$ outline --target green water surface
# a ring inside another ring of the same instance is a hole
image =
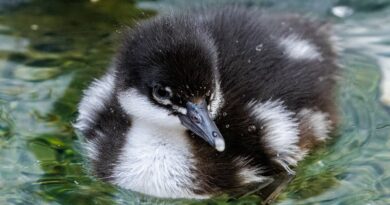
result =
[[[105,0],[0,0],[0,204],[73,204],[208,204],[212,205],[233,204],[247,205],[261,203],[258,196],[248,196],[238,199],[231,199],[225,196],[205,201],[179,200],[163,200],[144,196],[103,183],[90,177],[86,171],[75,133],[70,125],[76,115],[76,107],[84,88],[89,84],[92,79],[102,74],[109,63],[117,45],[122,28],[172,9],[178,9],[194,1],[165,0],[153,1]],[[298,175],[277,200],[277,204],[390,204],[390,120],[389,109],[379,102],[380,91],[381,71],[378,61],[385,62],[390,59],[390,0],[359,1],[355,0],[319,0],[307,1],[299,0],[291,1],[263,0],[238,2],[246,6],[256,6],[278,11],[300,12],[307,16],[332,21],[335,25],[335,32],[343,48],[340,59],[343,69],[340,78],[341,85],[338,93],[342,122],[334,139],[302,162],[297,170]],[[346,6],[353,12],[340,18],[331,11],[337,6]],[[208,0],[201,4],[224,4],[238,1],[214,1]]]

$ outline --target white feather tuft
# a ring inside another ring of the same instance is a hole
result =
[[[105,75],[100,79],[94,80],[88,89],[84,91],[84,95],[78,107],[79,115],[74,126],[77,129],[81,131],[85,130],[91,127],[91,125],[96,119],[96,115],[104,109],[108,100],[112,97],[113,93],[114,85],[114,76],[110,73]]]
[[[307,40],[301,39],[298,36],[294,35],[290,35],[282,39],[279,43],[280,45],[284,50],[286,55],[293,59],[305,59],[312,60],[317,59],[321,60],[322,58],[320,53],[319,52],[317,47]]]
[[[213,118],[215,118],[219,112],[222,107],[224,103],[224,98],[220,87],[220,83],[219,78],[216,78],[215,88],[213,93],[211,97],[210,108],[210,113]]]
[[[332,127],[331,126],[332,122],[329,119],[329,114],[319,111],[314,111],[310,109],[303,109],[298,113],[298,117],[307,120],[310,125],[310,129],[312,130],[315,137],[320,141],[325,141],[328,137],[328,135]]]
[[[263,123],[263,127],[265,135],[262,139],[266,146],[275,152],[276,156],[274,160],[282,165],[288,172],[293,173],[289,166],[296,166],[298,162],[305,156],[305,152],[300,149],[298,145],[299,139],[299,134],[298,123],[294,117],[294,113],[286,109],[286,108],[281,101],[270,101],[263,102],[251,101],[248,105],[251,111],[251,115],[256,119]]]
[[[261,168],[250,166],[249,163],[250,160],[247,159],[242,157],[238,157],[234,159],[234,162],[239,169],[240,170],[238,174],[242,182],[242,184],[257,183],[268,181],[269,177],[264,176],[260,175],[264,172],[263,171]]]

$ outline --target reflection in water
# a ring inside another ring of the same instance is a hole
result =
[[[113,187],[95,180],[87,175],[75,135],[72,130],[71,125],[82,90],[93,78],[99,76],[107,65],[115,47],[114,42],[122,25],[131,25],[137,20],[151,16],[156,12],[149,10],[136,8],[134,2],[123,0],[102,1],[33,0],[29,3],[8,5],[13,7],[0,10],[0,92],[0,204],[189,204],[204,204],[204,202],[155,199]],[[298,175],[278,201],[279,204],[390,204],[390,158],[389,149],[390,117],[384,106],[379,102],[379,82],[381,78],[381,101],[387,104],[390,96],[389,81],[390,49],[389,28],[390,16],[389,1],[328,0],[324,1],[287,1],[266,0],[255,3],[251,1],[241,1],[246,6],[260,6],[279,11],[291,10],[307,13],[312,16],[319,16],[336,22],[336,31],[344,48],[341,57],[341,62],[345,67],[341,76],[340,103],[343,120],[338,133],[334,140],[320,149],[301,164],[297,171]],[[169,6],[184,6],[189,1],[162,0],[136,2],[140,7],[164,10]],[[223,197],[207,201],[211,204],[256,204],[261,200],[255,196],[247,196],[241,199],[231,199]],[[331,9],[349,7],[355,12],[340,16]],[[217,3],[233,1],[222,0]],[[259,45],[258,51],[263,52]]]
[[[373,19],[362,19],[362,17],[358,17],[360,21],[349,21],[342,25],[343,27],[338,29],[345,31],[342,33],[343,43],[349,48],[355,50],[362,50],[368,55],[376,59],[377,60],[382,71],[383,77],[381,84],[381,102],[389,106],[390,106],[390,34],[390,29],[388,25],[390,18],[389,12],[385,12],[383,13],[377,14],[377,17]]]

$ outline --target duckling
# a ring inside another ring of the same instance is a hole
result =
[[[272,183],[284,176],[294,176],[294,168],[311,150],[328,138],[337,121],[337,114],[334,99],[335,79],[338,69],[335,52],[332,46],[327,26],[293,15],[274,15],[255,9],[229,7],[221,9],[185,12],[156,17],[141,23],[125,33],[123,41],[107,73],[93,82],[85,92],[78,108],[79,115],[74,127],[84,136],[86,154],[90,160],[94,176],[129,190],[164,198],[187,198],[204,199],[224,193],[233,194],[244,193],[256,187],[261,187],[260,193],[271,195],[279,186]]]

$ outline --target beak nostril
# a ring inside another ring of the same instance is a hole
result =
[[[190,115],[191,122],[192,121],[199,124],[200,122],[201,124],[201,117],[200,116],[196,114],[194,114]]]
[[[218,136],[217,132],[213,131],[212,133],[213,137],[218,137]]]

